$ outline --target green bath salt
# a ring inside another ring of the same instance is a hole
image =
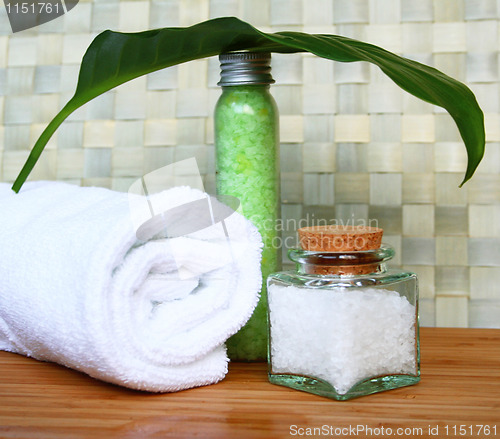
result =
[[[252,361],[265,360],[267,356],[267,340],[268,336],[265,282],[269,274],[280,269],[281,265],[280,237],[276,225],[280,210],[279,151],[279,127],[277,106],[269,91],[269,84],[273,82],[270,72],[270,54],[252,53],[235,53],[220,56],[222,72],[221,76],[222,94],[217,103],[214,116],[215,128],[216,163],[216,185],[218,194],[235,196],[240,200],[242,213],[246,217],[257,227],[262,236],[264,245],[262,257],[262,275],[263,281],[260,300],[249,322],[227,342],[228,354],[231,359]]]

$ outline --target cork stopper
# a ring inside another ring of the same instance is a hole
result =
[[[365,226],[336,226],[317,226],[300,228],[298,231],[300,244],[303,250],[324,253],[340,253],[365,252],[380,249],[383,233],[383,229]],[[338,263],[331,265],[312,264],[305,269],[310,274],[362,275],[376,272],[379,268],[379,264],[374,262],[361,253],[357,255],[353,253],[346,261],[341,258],[335,259]]]
[[[383,230],[379,228],[363,226],[315,226],[311,227],[305,227],[298,230],[300,244],[303,249],[309,251],[334,252],[344,252],[373,250],[380,247],[383,233]]]

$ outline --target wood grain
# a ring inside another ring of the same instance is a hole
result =
[[[352,437],[479,438],[500,437],[500,329],[461,329],[423,328],[421,332],[422,358],[422,381],[417,385],[342,402],[335,401],[268,383],[265,363],[232,363],[226,379],[215,385],[169,394],[150,394],[129,390],[97,381],[79,373],[54,364],[40,362],[14,354],[0,352],[0,438],[219,438]],[[489,436],[479,431],[478,424],[488,424],[491,429]],[[319,428],[314,436],[305,428]],[[460,435],[459,426],[466,428],[465,434]]]

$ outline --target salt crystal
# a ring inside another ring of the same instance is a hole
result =
[[[401,374],[416,375],[416,307],[396,292],[381,288],[351,288],[339,287],[326,289],[314,288],[301,288],[293,286],[270,285],[268,293],[271,333],[271,356],[272,372],[307,376],[321,379],[331,384],[339,395],[346,394],[355,384],[374,377]]]

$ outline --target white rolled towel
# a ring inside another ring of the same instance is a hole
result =
[[[25,184],[20,193],[15,195],[7,184],[0,185],[0,349],[48,361],[56,362],[102,380],[140,390],[168,392],[214,383],[226,376],[228,362],[224,342],[245,324],[257,303],[261,284],[260,262],[262,243],[257,228],[235,211],[223,221],[185,236],[167,237],[160,234],[141,242],[131,221],[128,195],[101,188],[84,188],[60,182],[34,182]],[[177,206],[207,197],[203,192],[187,187],[175,187],[156,195],[164,206]]]

